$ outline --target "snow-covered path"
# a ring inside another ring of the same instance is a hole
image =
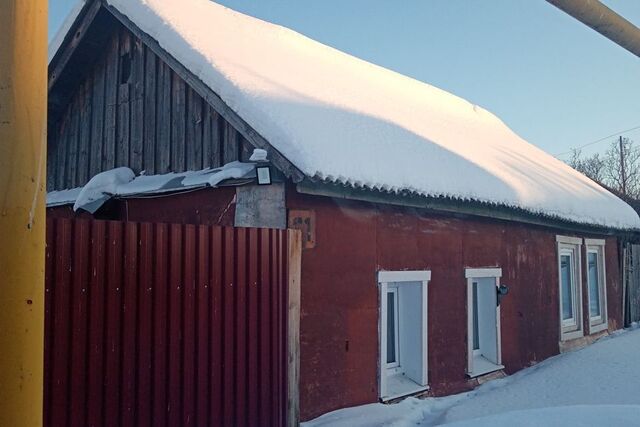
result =
[[[509,377],[487,383],[473,391],[453,396],[420,400],[413,397],[395,405],[374,404],[333,412],[308,423],[304,427],[337,426],[392,426],[396,427],[413,426],[431,426],[465,420],[474,421],[462,425],[537,425],[548,425],[553,419],[563,425],[599,425],[605,419],[608,426],[629,425],[630,420],[634,420],[633,425],[640,425],[640,329],[634,329],[605,338],[586,348],[554,357]],[[559,407],[565,407],[536,411],[530,409]],[[511,414],[504,414],[512,411],[525,411]],[[476,419],[494,415],[488,419]]]

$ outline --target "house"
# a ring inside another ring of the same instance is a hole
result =
[[[300,330],[300,410],[303,421],[338,408],[418,394],[444,395],[470,389],[489,377],[511,373],[622,327],[623,276],[621,243],[640,229],[640,218],[626,203],[580,174],[523,140],[491,113],[452,94],[337,51],[287,29],[233,11],[206,0],[165,1],[161,0],[92,0],[80,5],[52,44],[49,73],[48,210],[49,217],[86,217],[119,220],[301,229],[303,233]],[[256,168],[262,168],[263,180],[272,185],[257,185]]]

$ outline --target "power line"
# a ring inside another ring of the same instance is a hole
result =
[[[596,140],[575,148],[573,149],[576,150],[580,150],[584,148],[595,144],[606,140],[615,136],[618,136],[625,133],[638,129],[640,129],[640,125],[625,130],[619,131],[607,136],[600,139]],[[570,154],[573,150],[568,150],[570,151],[563,152],[556,155],[555,156],[555,157],[559,157],[568,154]]]

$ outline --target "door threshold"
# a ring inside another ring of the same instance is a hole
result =
[[[380,399],[383,403],[387,403],[393,400],[405,397],[407,397],[430,390],[430,386],[416,386],[416,388],[409,391],[405,391],[401,393],[389,395],[390,396],[381,397]],[[393,403],[395,402],[390,402]]]
[[[473,360],[474,371],[470,373],[466,373],[469,378],[474,378],[488,374],[497,371],[504,369],[504,365],[498,365],[491,362],[482,356],[476,356]]]
[[[423,392],[429,390],[429,386],[421,386],[400,373],[398,373],[387,376],[387,390],[389,394],[380,398],[382,402],[385,402],[403,397]]]

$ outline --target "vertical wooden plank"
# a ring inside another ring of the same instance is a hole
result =
[[[56,260],[53,306],[52,313],[53,320],[52,333],[52,376],[53,380],[51,391],[51,421],[64,425],[69,424],[69,409],[68,405],[70,398],[68,392],[70,388],[70,357],[69,359],[71,333],[70,328],[71,286],[71,274],[72,266],[71,262],[72,248],[72,223],[68,220],[58,220],[55,247]]]
[[[129,157],[131,138],[131,86],[132,58],[131,35],[123,26],[120,36],[119,54],[118,91],[118,105],[116,159],[116,166],[129,166]]]
[[[104,425],[109,426],[118,425],[120,421],[121,371],[121,330],[122,292],[121,288],[123,276],[123,225],[118,222],[108,222],[108,247],[106,260],[107,264],[106,289],[107,294],[105,310],[106,314],[105,318],[106,342],[104,387],[105,409]]]
[[[80,102],[78,98],[75,98],[70,108],[70,121],[69,123],[67,145],[68,143],[67,173],[67,177],[64,188],[73,188],[78,186],[77,172],[78,168],[79,158],[78,152],[79,146],[79,128]]]
[[[210,107],[211,119],[211,167],[218,167],[222,165],[223,161],[222,159],[223,145],[224,125],[225,121],[214,109]]]
[[[183,283],[184,288],[183,297],[183,308],[182,312],[183,318],[182,322],[184,338],[183,350],[182,401],[182,426],[190,426],[194,425],[195,404],[195,388],[196,384],[195,371],[195,367],[197,363],[195,359],[196,353],[196,333],[195,328],[197,316],[195,295],[196,289],[195,276],[196,268],[196,230],[194,225],[190,224],[184,226]]]
[[[146,64],[145,65],[144,112],[144,146],[143,150],[144,154],[144,160],[143,167],[147,174],[155,174],[156,170],[155,166],[156,144],[156,83],[158,75],[157,57],[148,47],[144,46]]]
[[[70,426],[86,427],[87,387],[86,389],[87,357],[88,292],[89,267],[88,263],[89,259],[88,255],[90,248],[90,231],[89,222],[85,220],[75,220],[73,230],[73,251],[71,293],[72,291],[71,306],[71,350],[69,357],[72,368],[70,374],[71,385],[70,394]]]
[[[246,426],[247,384],[247,327],[246,323],[247,313],[247,300],[246,296],[247,282],[247,264],[246,259],[248,251],[247,244],[247,228],[236,228],[236,250],[235,254],[236,272],[236,288],[235,315],[236,321],[235,344],[236,348],[235,371],[236,397],[235,401],[236,417],[236,426]]]
[[[135,425],[135,409],[137,405],[135,392],[136,388],[136,374],[137,368],[135,364],[137,357],[136,350],[138,346],[137,335],[137,293],[138,283],[137,279],[138,269],[138,223],[125,223],[124,246],[124,273],[122,319],[122,374],[121,425],[126,427]]]
[[[248,162],[253,152],[253,147],[250,142],[240,135],[239,134],[240,147],[240,151],[239,160],[244,162]]]
[[[119,77],[118,73],[119,67],[119,32],[116,31],[109,42],[106,65],[105,76],[105,106],[104,129],[104,141],[102,157],[102,170],[108,170],[114,168],[116,163],[116,140],[118,117],[118,95]]]
[[[50,125],[47,134],[47,174],[46,191],[52,191],[57,190],[56,184],[57,170],[57,155],[59,147],[58,144],[58,126],[54,125]]]
[[[155,242],[154,253],[156,262],[155,267],[155,284],[153,315],[153,345],[154,353],[152,362],[153,366],[153,410],[152,425],[160,427],[167,426],[169,408],[168,401],[168,339],[169,287],[169,265],[170,261],[169,254],[169,229],[167,224],[155,224]]]
[[[259,381],[260,385],[260,418],[263,425],[271,425],[271,421],[272,417],[271,412],[272,408],[271,403],[271,357],[272,353],[270,332],[271,328],[270,312],[271,308],[270,293],[271,289],[270,278],[271,265],[270,252],[270,230],[266,229],[260,229],[260,250],[259,254],[260,262],[260,269],[259,273],[260,283],[260,299],[259,304],[260,310],[259,314],[260,318],[260,377]]]
[[[235,311],[235,297],[236,285],[234,256],[235,254],[235,237],[233,228],[224,228],[224,284],[222,305],[223,315],[223,339],[222,346],[224,350],[223,361],[223,386],[222,391],[223,397],[222,420],[222,425],[227,426],[234,426],[237,424],[235,419],[236,385],[235,371],[234,366],[236,362],[235,344],[236,330],[234,326],[236,314]]]
[[[172,93],[171,97],[172,101],[171,122],[171,168],[173,172],[180,172],[186,170],[185,157],[185,144],[186,104],[186,87],[185,83],[176,73],[172,73]]]
[[[203,168],[202,153],[202,146],[203,124],[202,110],[203,100],[194,90],[189,87],[187,89],[187,98],[188,106],[187,110],[186,147],[186,166],[188,170],[200,170]]]
[[[235,128],[225,121],[224,132],[223,157],[223,165],[233,161],[239,160],[239,142],[238,133]]]
[[[197,344],[196,388],[196,417],[193,425],[210,425],[209,413],[210,383],[212,360],[211,360],[209,335],[210,331],[211,284],[210,275],[210,227],[201,225],[197,228],[197,261],[196,292],[197,314],[197,335],[196,340]]]
[[[88,386],[87,399],[88,403],[87,414],[87,426],[92,427],[102,426],[102,422],[104,414],[103,402],[104,370],[104,353],[106,349],[104,345],[104,326],[106,293],[105,292],[105,271],[106,223],[101,221],[93,221],[91,229],[91,246],[90,250],[91,264],[89,287],[89,310],[90,314],[89,329],[89,360],[90,368],[88,372]]]
[[[302,234],[300,230],[287,230],[287,257],[286,261],[287,271],[287,315],[286,319],[287,333],[287,418],[287,427],[297,427],[300,422],[299,395],[300,363],[300,320],[301,298],[301,266],[302,244]]]
[[[132,89],[131,112],[131,135],[129,156],[130,158],[129,167],[137,173],[143,171],[144,125],[144,111],[145,99],[144,95],[145,83],[145,67],[144,46],[142,42],[139,38],[135,37],[132,40],[132,66],[131,85]]]
[[[168,425],[173,426],[181,424],[182,406],[182,375],[183,353],[183,321],[182,314],[183,296],[182,255],[183,243],[182,226],[173,223],[170,227],[170,256],[169,273],[170,277],[169,302],[169,326],[169,389],[167,406],[168,410]]]
[[[94,73],[92,92],[92,107],[91,130],[91,138],[89,148],[90,153],[89,168],[89,179],[102,171],[105,115],[105,88],[106,62],[102,60],[97,63]]]
[[[225,273],[224,269],[225,265],[224,261],[226,245],[224,240],[225,236],[221,227],[211,227],[210,275],[211,295],[210,332],[209,336],[211,360],[210,412],[209,417],[212,425],[223,425],[223,389],[224,372],[223,357],[224,314],[223,312]]]
[[[258,380],[260,375],[259,358],[260,351],[259,344],[259,309],[258,300],[260,289],[258,285],[258,268],[260,260],[258,254],[259,246],[258,229],[252,228],[249,232],[248,255],[248,281],[247,285],[248,315],[248,342],[247,346],[248,362],[248,387],[247,391],[248,401],[247,415],[248,421],[248,425],[252,426],[261,424],[259,417],[259,399],[260,393]]]
[[[211,167],[212,163],[212,147],[211,143],[212,121],[211,107],[207,102],[203,102],[202,113],[202,169]]]
[[[68,188],[66,179],[67,173],[67,164],[68,142],[69,113],[67,112],[61,120],[58,133],[56,144],[56,189],[61,190]]]
[[[45,264],[45,332],[44,355],[43,422],[45,426],[49,426],[53,425],[51,417],[52,382],[53,378],[52,376],[53,366],[52,362],[53,348],[54,343],[53,338],[54,331],[53,326],[54,319],[53,315],[54,303],[54,295],[56,267],[56,228],[57,222],[49,217],[46,222],[46,241]]]
[[[154,272],[161,261],[154,259],[153,247],[154,241],[153,224],[144,223],[140,225],[139,252],[139,282],[137,287],[138,295],[138,324],[139,328],[137,340],[138,350],[138,359],[136,365],[137,383],[136,399],[138,403],[136,417],[136,426],[151,426],[152,420],[151,404],[152,400],[152,355],[154,351],[153,347],[152,338],[154,332],[152,324],[154,291],[156,291],[156,284],[154,278]]]
[[[92,136],[91,132],[92,126],[91,122],[92,116],[92,95],[93,79],[90,74],[80,88],[82,94],[80,103],[79,120],[78,155],[77,186],[83,186],[89,179],[89,175],[90,153],[92,141]]]
[[[156,124],[157,128],[156,153],[156,173],[160,174],[169,172],[171,169],[171,133],[172,83],[172,72],[168,66],[164,62],[160,61],[158,65],[158,87],[157,120]]]

